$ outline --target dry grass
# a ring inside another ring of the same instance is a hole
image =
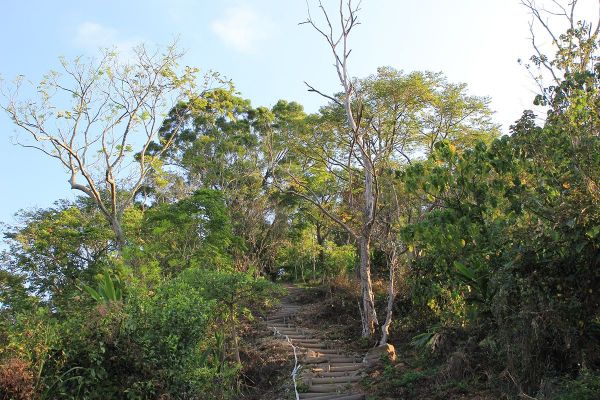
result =
[[[30,400],[35,399],[35,393],[33,377],[28,364],[24,361],[18,358],[13,358],[6,361],[4,364],[0,365],[0,400]]]

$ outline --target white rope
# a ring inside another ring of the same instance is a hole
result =
[[[300,400],[300,397],[297,386],[297,377],[302,367],[298,362],[297,351],[297,347],[293,345],[292,340],[288,336],[283,334],[275,327],[273,327],[275,337],[276,336],[283,336],[286,340],[293,350],[295,362],[292,370],[291,375],[293,382],[296,400]]]

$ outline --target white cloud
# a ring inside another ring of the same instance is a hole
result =
[[[139,38],[134,37],[126,38],[122,37],[118,30],[109,26],[105,26],[95,22],[89,21],[85,21],[77,26],[73,41],[75,45],[91,53],[96,53],[99,48],[113,48],[120,54],[126,58],[131,53],[133,48],[143,41]]]
[[[224,16],[212,22],[211,27],[213,31],[225,44],[242,53],[250,54],[257,52],[260,42],[268,38],[273,24],[266,18],[262,17],[252,10],[244,7],[233,7],[227,9]]]

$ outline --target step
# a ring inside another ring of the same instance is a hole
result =
[[[327,344],[320,342],[312,342],[307,340],[301,339],[297,340],[294,340],[294,345],[313,349],[327,349]]]
[[[310,346],[301,346],[296,344],[294,345],[299,346],[305,349],[310,350],[325,356],[330,355],[339,355],[340,353],[338,350],[334,349],[329,349],[317,348]]]
[[[315,372],[344,372],[357,371],[363,369],[363,364],[352,363],[348,363],[344,364],[342,363],[332,365],[328,364],[325,366],[321,366],[311,369]]]
[[[294,327],[294,324],[290,323],[277,323],[279,322],[268,323],[271,321],[265,321],[265,324],[266,322],[268,328],[287,328]]]
[[[269,315],[269,320],[275,320],[285,318],[290,318],[296,315],[294,314],[296,313],[277,313],[279,314],[274,314],[270,316]]]
[[[310,391],[308,392],[327,393],[340,393],[348,390],[348,384],[328,384],[324,383],[326,384],[322,384],[310,385],[308,389]]]
[[[300,333],[301,332],[293,331],[289,328],[287,330],[283,330],[280,328],[273,327],[269,327],[269,330],[273,332],[281,332],[279,333],[285,332],[286,334],[299,335]]]
[[[328,358],[324,357],[307,357],[302,360],[303,363],[308,364],[320,364],[327,363],[329,362]]]
[[[274,328],[275,331],[285,334],[289,334],[296,335],[300,334],[297,329],[293,328]]]
[[[342,383],[351,383],[360,381],[363,377],[355,375],[355,376],[328,377],[318,377],[310,378],[310,384],[325,384],[329,383],[333,384]]]
[[[363,400],[365,399],[364,395],[356,394],[334,394],[312,393],[300,393],[300,399],[321,400]]]
[[[266,322],[268,325],[272,323],[280,323],[287,324],[292,319],[289,317],[277,317],[279,318],[268,319]]]
[[[301,347],[296,347],[304,354],[310,354],[312,358],[313,357],[322,357],[327,359],[330,360],[330,357],[338,355],[335,350],[309,349],[311,348]]]
[[[355,376],[359,374],[359,370],[354,370],[352,371],[341,371],[331,372],[323,371],[319,372],[319,371],[315,372],[313,371],[309,376],[322,378],[332,377],[353,376]]]
[[[351,357],[332,355],[328,355],[328,357],[330,361],[330,363],[335,364],[333,363],[338,364],[343,363],[341,364],[350,363],[362,363],[362,359],[355,357]]]
[[[294,334],[288,334],[286,335],[289,339],[294,340],[299,340],[307,338],[306,336],[297,334],[293,335]]]
[[[319,339],[313,339],[308,338],[300,340],[303,343],[324,343]]]

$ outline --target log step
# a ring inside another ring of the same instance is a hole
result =
[[[325,357],[308,357],[304,359],[303,362],[307,364],[320,364],[327,363],[330,361]]]
[[[313,377],[325,378],[330,377],[354,376],[355,376],[359,374],[359,370],[357,369],[358,370],[348,371],[337,371],[333,372],[319,371],[313,371],[312,374]]]
[[[341,393],[347,390],[349,385],[350,384],[345,384],[339,383],[341,384],[322,384],[310,385],[309,388],[309,392],[328,393]]]
[[[334,394],[312,393],[300,393],[300,399],[321,400],[363,400],[365,399],[364,395],[356,394],[351,395],[347,394]]]
[[[310,381],[311,384],[328,384],[351,383],[360,381],[363,378],[360,376],[358,376],[353,376],[330,377],[319,377],[311,378]]]
[[[311,343],[321,343],[323,342],[319,339],[311,339],[307,338],[305,339],[299,339],[300,342],[308,344]]]
[[[300,339],[298,340],[294,340],[294,345],[308,348],[313,349],[327,349],[327,345],[325,343],[313,342],[308,342],[304,339]]]
[[[362,361],[360,358],[352,357],[348,357],[332,355],[327,356],[329,357],[330,363],[340,364],[355,363],[362,363]]]

